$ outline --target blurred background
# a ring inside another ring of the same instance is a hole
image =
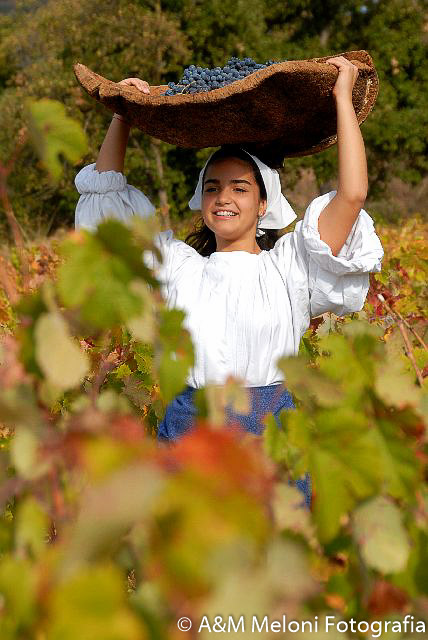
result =
[[[53,234],[59,229],[72,227],[78,195],[73,180],[81,166],[95,161],[112,114],[85,93],[74,78],[73,63],[79,61],[113,82],[136,75],[154,85],[177,81],[186,65],[223,66],[230,56],[252,57],[260,63],[270,59],[299,59],[338,54],[349,50],[364,49],[370,52],[379,75],[380,91],[373,111],[362,125],[369,167],[369,192],[365,208],[380,222],[397,222],[416,213],[426,216],[428,188],[427,168],[428,80],[427,51],[428,21],[423,0],[319,0],[294,0],[287,2],[276,0],[105,0],[101,3],[90,0],[0,0],[0,161],[6,164],[13,152],[19,132],[24,123],[23,102],[26,97],[48,97],[63,102],[68,115],[81,123],[89,139],[89,152],[76,167],[63,160],[64,172],[58,185],[51,185],[30,144],[21,151],[7,183],[12,206],[29,239]],[[180,235],[190,225],[192,214],[187,204],[195,185],[200,167],[212,150],[186,150],[155,140],[134,128],[131,132],[125,167],[128,182],[142,190],[158,208],[162,204],[166,219]],[[300,216],[313,197],[337,187],[337,146],[310,157],[286,159],[281,177],[284,191]],[[5,239],[7,230],[5,221],[0,219],[0,234]]]

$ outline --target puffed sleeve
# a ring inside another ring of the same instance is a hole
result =
[[[112,170],[100,172],[95,169],[95,162],[82,168],[75,178],[75,186],[81,195],[77,204],[75,214],[75,228],[94,231],[99,223],[105,218],[112,217],[121,221],[127,223],[132,216],[137,215],[144,218],[154,214],[155,208],[148,198],[140,191],[127,183],[126,177],[120,172]]]
[[[293,233],[296,260],[303,264],[307,272],[310,301],[310,316],[314,317],[330,310],[339,316],[362,310],[369,288],[369,272],[380,272],[382,258],[384,253],[380,240],[375,231],[373,220],[364,209],[361,209],[355,222],[345,242],[337,256],[333,255],[331,249],[320,237],[318,229],[318,220],[322,211],[338,192],[332,191],[314,199],[307,208],[303,220],[298,222]]]

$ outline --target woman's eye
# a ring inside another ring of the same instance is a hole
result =
[[[205,191],[206,192],[212,191],[212,190],[216,188],[214,187],[208,187],[210,188],[206,188]],[[246,190],[241,188],[234,188],[239,191],[246,192]]]

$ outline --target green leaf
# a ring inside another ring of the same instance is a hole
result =
[[[58,270],[58,290],[61,301],[67,308],[79,310],[82,320],[91,327],[103,329],[124,323],[141,313],[143,305],[141,290],[145,282],[153,285],[157,283],[143,264],[140,251],[136,246],[129,230],[117,221],[110,220],[100,225],[98,234],[83,232],[67,239],[60,248],[65,260]]]
[[[281,358],[276,365],[283,371],[289,387],[302,401],[308,410],[315,410],[314,404],[323,407],[328,407],[350,402],[356,407],[361,405],[362,395],[372,384],[373,379],[374,355],[381,351],[382,345],[378,340],[379,330],[360,320],[353,320],[342,327],[343,335],[331,333],[320,338],[317,347],[324,354],[317,361],[317,366],[313,365],[308,356],[302,354],[297,358],[293,357]]]
[[[130,368],[127,364],[121,364],[120,366],[116,368],[113,372],[117,379],[121,380],[125,379],[130,376],[132,372]]]
[[[175,352],[170,352],[164,351],[161,357],[158,370],[160,389],[165,402],[167,404],[173,400],[175,396],[185,388],[186,384],[186,377],[192,362],[187,359],[182,359],[178,360],[174,359]]]
[[[342,326],[342,331],[343,335],[353,338],[354,340],[359,338],[360,336],[364,341],[361,346],[367,345],[366,354],[368,354],[376,344],[380,344],[377,339],[383,337],[384,333],[383,328],[373,324],[369,324],[366,319],[367,315],[364,311],[357,313],[358,317],[343,325]],[[370,338],[368,342],[365,340],[369,337]]]
[[[60,179],[63,170],[60,159],[61,154],[75,165],[87,151],[88,147],[87,137],[80,124],[66,115],[66,111],[64,105],[57,101],[46,98],[36,101],[27,98],[26,105],[30,131],[33,142],[41,160],[55,183]]]
[[[11,428],[15,429],[23,427],[36,432],[43,423],[43,417],[38,405],[38,400],[32,387],[28,385],[20,385],[10,388],[0,389],[0,421]]]
[[[4,556],[0,561],[0,593],[2,597],[2,616],[0,616],[0,630],[2,638],[6,637],[15,638],[22,637],[24,628],[31,626],[36,617],[37,577],[34,568],[29,561],[17,557]]]
[[[281,428],[278,428],[275,418],[272,413],[268,414],[264,419],[265,427],[263,434],[263,446],[266,453],[274,462],[285,464],[289,470],[292,470],[297,460],[301,459],[302,453],[300,448],[302,443],[297,447],[291,443],[288,433],[288,410],[284,410],[280,412]]]
[[[49,522],[48,517],[36,499],[32,497],[28,497],[22,502],[18,506],[16,517],[16,547],[21,553],[29,549],[35,557],[39,556],[45,548]]]
[[[102,248],[109,254],[114,256],[125,264],[130,273],[153,286],[157,286],[157,281],[153,276],[150,270],[146,265],[142,257],[142,248],[158,249],[146,238],[141,238],[141,234],[138,235],[139,225],[135,223],[130,227],[115,219],[108,218],[98,225],[96,233],[96,238]],[[139,218],[141,225],[146,225],[146,220]],[[148,230],[150,231],[150,224],[147,223]]]
[[[419,369],[422,370],[428,365],[428,352],[425,348],[421,347],[417,347],[412,351],[414,351],[414,355],[416,363]]]
[[[132,411],[128,399],[122,394],[118,394],[112,389],[108,388],[99,393],[96,401],[96,405],[99,410],[106,413],[110,412],[122,414],[130,413]]]
[[[49,610],[47,640],[112,640],[140,640],[144,635],[137,618],[127,604],[122,575],[116,567],[107,564],[85,568],[66,581],[61,582],[52,592]]]
[[[416,407],[418,406],[421,400],[421,390],[415,382],[415,375],[404,368],[403,363],[394,350],[389,348],[387,343],[386,353],[387,357],[383,361],[376,363],[376,377],[375,388],[377,393],[385,403],[400,408],[410,405]]]
[[[139,341],[151,343],[155,339],[156,333],[156,305],[152,295],[149,291],[146,284],[140,280],[136,280],[130,283],[130,290],[140,297],[142,302],[143,310],[137,315],[130,317],[127,322],[127,326],[133,337]]]
[[[318,591],[318,586],[311,574],[308,556],[304,545],[295,541],[284,538],[279,538],[271,541],[266,551],[266,574],[273,588],[277,588],[283,599],[292,598],[297,601],[306,599]]]
[[[275,484],[272,502],[272,508],[276,525],[281,529],[286,529],[300,534],[306,538],[308,542],[316,540],[313,524],[312,524],[309,511],[301,508],[302,500],[302,493],[295,487],[280,483]]]
[[[122,391],[133,404],[141,410],[146,406],[151,404],[151,394],[145,383],[141,380],[139,375],[131,373],[129,376],[123,379],[123,384]]]
[[[317,498],[314,502],[313,512],[320,539],[324,543],[333,539],[340,529],[341,516],[348,513],[359,501],[374,494],[379,487],[382,479],[382,470],[379,466],[377,449],[371,435],[369,424],[367,417],[350,407],[321,410],[309,420],[300,410],[289,413],[288,420],[288,431],[290,443],[300,451],[300,458],[294,469],[295,473],[310,472]]]
[[[42,475],[49,469],[49,460],[40,460],[38,452],[39,442],[35,433],[31,430],[20,426],[15,433],[10,446],[11,460],[16,470],[22,477],[33,480]]]
[[[346,326],[346,330],[351,334],[350,336],[335,334],[328,335],[320,339],[319,349],[329,353],[328,357],[321,358],[319,362],[320,371],[326,375],[331,381],[335,381],[351,400],[356,404],[360,403],[361,394],[365,388],[371,386],[373,378],[374,354],[381,349],[381,345],[374,336],[368,333],[359,333],[360,321],[354,321]],[[358,327],[354,326],[358,322]]]
[[[382,496],[378,496],[357,508],[352,515],[353,534],[360,547],[362,556],[367,565],[385,574],[400,572],[405,569],[409,557],[410,547],[408,536],[402,524],[402,515],[397,506],[390,500]]]
[[[303,402],[305,407],[311,409],[314,399],[321,406],[334,406],[340,403],[343,398],[343,393],[339,385],[321,372],[318,367],[312,366],[308,356],[302,355],[297,358],[293,356],[280,358],[277,363],[278,368],[284,373],[287,381],[287,387]]]
[[[83,496],[78,517],[66,549],[62,572],[67,574],[88,561],[117,547],[123,535],[130,529],[133,524],[150,515],[151,510],[164,489],[164,479],[161,471],[151,465],[129,464],[109,474],[104,481],[88,489]],[[95,446],[90,451],[96,455],[100,450]],[[94,460],[91,464],[99,465],[102,461]]]
[[[408,409],[394,413],[388,412],[391,417],[388,421],[386,417],[377,419],[377,428],[372,430],[372,436],[374,444],[378,451],[379,460],[378,464],[382,468],[383,484],[384,490],[393,497],[413,500],[420,473],[420,463],[414,452],[415,441],[406,438],[403,429],[406,425],[406,420],[411,421],[413,415],[407,416]]]
[[[162,310],[159,329],[159,335],[162,346],[162,351],[158,361],[157,368],[159,379],[159,384],[164,402],[169,403],[186,385],[186,378],[190,368],[194,363],[194,349],[189,332],[182,325],[186,313],[181,310],[175,309]]]
[[[417,598],[420,593],[428,597],[428,536],[426,532],[419,529],[412,523],[410,527],[411,543],[411,548],[408,562],[404,572],[399,573],[395,573],[392,579],[393,583],[407,591],[411,597]]]
[[[42,315],[37,322],[35,330],[36,350],[36,358],[41,369],[48,380],[59,389],[65,390],[75,387],[80,384],[89,370],[89,360],[87,355],[70,336],[66,322],[58,312],[50,312]]]

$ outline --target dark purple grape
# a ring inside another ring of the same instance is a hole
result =
[[[269,60],[264,63],[258,63],[250,57],[241,59],[235,56],[231,56],[227,61],[223,68],[215,67],[212,69],[191,65],[185,69],[178,83],[172,82],[168,83],[168,90],[162,95],[193,94],[213,90],[228,85],[249,75],[254,72],[268,67],[279,62]]]

